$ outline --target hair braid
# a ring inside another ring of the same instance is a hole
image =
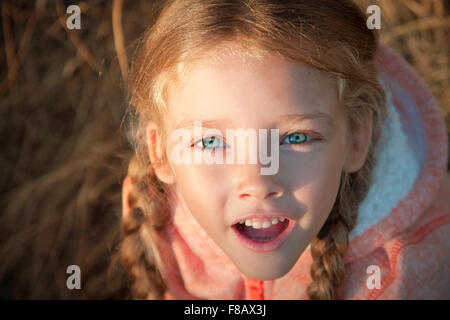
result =
[[[161,198],[154,195],[161,191],[153,171],[148,172],[141,164],[136,155],[130,162],[128,170],[128,175],[131,179],[132,183],[132,188],[129,195],[128,200],[130,208],[130,212],[122,217],[122,228],[124,236],[120,251],[120,258],[122,263],[129,273],[133,282],[132,290],[132,294],[135,298],[142,299],[162,299],[165,291],[165,285],[161,273],[161,262],[155,247],[156,241],[162,241],[158,237],[157,233],[163,229],[167,221],[167,211]]]
[[[313,240],[311,244],[311,252],[313,259],[313,263],[311,267],[311,276],[314,282],[306,289],[310,299],[336,299],[336,288],[340,285],[344,278],[344,256],[348,246],[348,236],[354,224],[353,219],[355,215],[349,214],[341,209],[343,203],[341,200],[341,204],[336,203],[326,222],[317,236]],[[341,199],[338,196],[337,202]],[[346,180],[344,177],[341,181]]]

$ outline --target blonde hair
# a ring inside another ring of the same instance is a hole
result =
[[[155,244],[165,238],[160,236],[169,218],[168,187],[158,180],[149,157],[145,129],[149,121],[156,122],[165,142],[164,113],[168,91],[180,83],[190,64],[220,45],[231,53],[262,61],[269,55],[276,55],[321,71],[336,79],[342,104],[346,110],[351,128],[355,123],[361,123],[371,115],[373,124],[371,145],[364,166],[354,174],[342,173],[340,186],[334,207],[324,225],[311,244],[313,263],[311,269],[312,282],[306,290],[310,299],[338,299],[337,291],[344,278],[344,256],[348,246],[349,233],[355,226],[359,204],[366,194],[370,181],[370,173],[375,162],[374,147],[378,139],[381,121],[385,113],[385,94],[378,81],[374,58],[377,46],[377,35],[366,27],[365,17],[352,2],[341,0],[294,0],[290,1],[252,0],[172,0],[163,2],[155,23],[148,29],[142,40],[139,54],[132,66],[130,82],[130,113],[137,121],[131,122],[132,142],[136,152],[129,165],[128,175],[134,184],[129,197],[130,214],[124,216],[122,221],[124,237],[120,252],[122,261],[134,280],[133,293],[136,298],[161,299],[166,289],[161,262]],[[168,161],[165,153],[162,161]]]

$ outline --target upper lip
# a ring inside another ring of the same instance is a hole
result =
[[[239,217],[233,220],[232,225],[234,225],[242,221],[244,221],[248,219],[259,218],[285,218],[290,220],[294,220],[296,219],[292,215],[282,211],[278,211],[274,210],[275,211],[254,211],[250,213],[242,215]]]

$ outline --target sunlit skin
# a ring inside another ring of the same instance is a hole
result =
[[[274,175],[261,175],[261,163],[251,164],[174,164],[171,159],[157,166],[156,173],[159,179],[172,187],[182,206],[192,215],[211,238],[229,257],[244,275],[254,279],[269,280],[281,277],[291,269],[325,222],[335,201],[342,171],[352,172],[361,168],[366,157],[371,129],[370,123],[350,131],[347,118],[338,96],[337,84],[324,74],[316,72],[308,67],[292,63],[277,57],[265,58],[265,64],[244,62],[236,56],[227,56],[219,63],[210,58],[206,58],[189,72],[186,79],[178,89],[170,91],[167,103],[166,123],[167,137],[184,120],[215,120],[214,127],[222,131],[223,135],[216,151],[232,144],[226,142],[225,129],[279,129],[280,140],[279,151],[279,171]],[[243,246],[232,229],[232,223],[237,219],[257,210],[272,211],[282,211],[288,214],[295,223],[293,231],[283,244],[271,252],[255,252]],[[154,163],[164,151],[168,155],[177,141],[160,142],[156,126],[149,126],[148,133],[150,157]],[[200,141],[191,152],[211,152],[211,149],[202,150],[201,136],[193,137],[192,143]],[[229,119],[221,124],[222,119]]]

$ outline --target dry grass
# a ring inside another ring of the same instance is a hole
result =
[[[126,282],[123,271],[119,268],[114,271],[112,279],[108,279],[106,271],[119,234],[120,202],[120,188],[130,154],[128,145],[119,129],[125,107],[125,102],[122,77],[127,77],[127,57],[132,57],[136,39],[143,32],[152,8],[152,1],[125,1],[117,0],[113,2],[96,0],[78,3],[82,10],[82,29],[77,32],[66,30],[64,20],[66,5],[70,2],[40,0],[33,2],[23,1],[2,1],[0,5],[2,22],[0,60],[0,96],[2,121],[0,127],[0,136],[2,140],[0,194],[0,298],[121,298],[126,296]],[[427,1],[397,0],[359,0],[360,5],[380,4],[382,11],[382,39],[403,55],[423,77],[440,102],[442,112],[450,128],[449,66],[449,2],[444,0]],[[66,288],[66,267],[72,264],[80,265],[82,272],[82,291],[71,291]]]
[[[356,0],[364,8],[371,4],[376,4],[380,6],[382,14],[382,24],[380,32],[381,40],[389,45],[402,55],[415,69],[419,73],[438,100],[441,110],[447,124],[447,128],[450,128],[450,15],[450,2],[445,0]]]

